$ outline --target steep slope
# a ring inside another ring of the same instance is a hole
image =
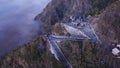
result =
[[[44,24],[43,26],[45,30],[45,32],[50,33],[51,29],[52,31],[52,26],[50,26],[55,24],[55,23],[60,21],[72,15],[84,16],[84,15],[86,16],[90,14],[90,15],[94,15],[98,13],[101,13],[99,12],[105,8],[105,7],[109,5],[115,1],[117,0],[73,0],[75,1],[71,0],[52,0],[44,10],[42,13],[36,16],[35,20],[41,20]],[[49,28],[49,29],[47,28],[48,26]]]
[[[78,42],[70,41],[65,41],[61,42],[61,48],[63,51],[65,55],[69,60],[73,67],[74,68],[120,68],[119,62],[120,64],[120,59],[116,58],[111,54],[110,47],[105,48],[97,44],[89,42],[89,41]]]
[[[5,57],[1,57],[0,60],[0,68],[57,68],[55,67],[60,68],[64,68],[64,65],[60,62],[58,62],[50,52],[49,49],[49,44],[48,44],[46,39],[44,38],[46,37],[40,37],[35,39],[34,39],[30,42],[21,47],[20,47],[9,54],[8,53]]]
[[[117,40],[120,40],[120,1],[118,1],[114,3],[113,4],[106,8],[104,12],[100,14],[97,20],[93,20],[95,21],[93,22],[95,25],[95,27],[96,31],[100,33],[101,38],[103,41],[112,42],[117,41],[115,42],[120,42],[120,41]]]

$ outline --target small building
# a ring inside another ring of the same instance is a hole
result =
[[[120,50],[117,48],[113,48],[112,51],[113,54],[117,56],[119,56],[120,54]]]
[[[118,45],[116,46],[120,48],[120,44],[116,44]]]

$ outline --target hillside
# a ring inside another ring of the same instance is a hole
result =
[[[26,44],[22,47],[20,47],[12,52],[13,53],[8,54],[4,57],[1,57],[0,60],[0,68],[57,68],[55,67],[59,68],[63,68],[63,64],[60,62],[58,62],[50,52],[49,50],[49,46],[47,41],[45,37],[43,36],[40,37],[35,39],[34,39],[30,42]]]
[[[108,7],[99,15],[98,19],[93,21],[93,22],[95,26],[96,32],[97,30],[100,34],[102,40],[105,41],[110,42],[117,41],[115,42],[120,42],[120,1],[118,1],[112,4]]]
[[[101,10],[103,10],[112,3],[116,1],[117,0],[73,0],[75,1],[71,0],[52,0],[44,10],[42,13],[36,16],[35,20],[39,20],[37,21],[41,20],[43,23],[44,21],[43,25],[45,33],[51,33],[52,28],[52,24],[53,25],[56,23],[61,21],[62,20],[66,20],[72,15],[82,16],[86,16],[87,17],[89,15],[93,15],[97,14],[101,12]],[[47,28],[48,27],[50,28]]]
[[[67,19],[72,15],[78,16],[82,16],[86,18],[89,16],[87,15],[91,15],[92,20],[90,22],[95,29],[103,43],[104,44],[100,44],[93,42],[93,43],[88,40],[84,40],[80,42],[72,41],[62,41],[58,43],[58,44],[65,56],[74,68],[120,68],[120,59],[115,57],[111,52],[112,48],[112,47],[110,44],[115,41],[120,42],[120,17],[120,1],[114,0],[52,0],[44,10],[41,14],[37,15],[35,19],[36,21],[41,22],[42,20],[43,25],[42,25],[44,29],[43,28],[45,34],[49,34],[51,33],[55,35],[61,35],[59,36],[66,35],[70,36],[69,35],[63,26],[62,26],[59,24],[63,21],[69,20]],[[65,68],[63,63],[59,61],[56,60],[53,54],[49,51],[50,45],[47,40],[45,36],[41,36],[33,40],[28,43],[21,47],[20,47],[12,52],[13,53],[8,54],[5,56],[0,58],[0,68]]]

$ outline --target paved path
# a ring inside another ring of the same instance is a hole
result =
[[[57,60],[58,60],[62,61],[65,65],[66,68],[72,68],[72,66],[68,61],[59,47],[55,41],[54,41],[52,36],[48,35],[49,36],[46,36],[50,45],[50,49],[52,53],[53,53]]]
[[[96,41],[100,42],[101,44],[101,42],[94,29],[87,21],[87,23],[83,23],[86,25],[79,27],[76,25],[72,23],[62,23],[64,24],[74,28],[77,29],[82,32],[83,35],[84,33],[84,37],[85,36],[89,39],[94,39]]]

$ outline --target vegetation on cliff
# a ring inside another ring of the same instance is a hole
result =
[[[112,4],[108,7],[99,15],[98,19],[93,22],[95,26],[96,31],[99,32],[102,40],[109,42],[115,41],[120,42],[119,39],[120,41],[120,30],[119,32],[120,28],[120,1],[116,1],[116,2]]]
[[[34,39],[30,42],[29,43],[24,45],[24,46],[17,49],[13,52],[9,54],[4,57],[0,58],[0,68],[57,68],[55,67],[60,68],[64,68],[63,64],[55,59],[54,57],[55,56],[51,54],[49,50],[49,44],[48,44],[46,39],[44,37],[40,37],[36,39]]]
[[[42,13],[36,16],[35,20],[41,20],[43,23],[44,31],[47,33],[51,33],[52,29],[52,26],[56,23],[62,21],[60,20],[64,20],[66,19],[72,15],[85,16],[87,17],[89,15],[93,15],[98,14],[108,6],[112,3],[118,0],[73,0],[75,1],[71,0],[52,0],[44,10]],[[47,28],[48,26],[49,28],[49,29]]]

